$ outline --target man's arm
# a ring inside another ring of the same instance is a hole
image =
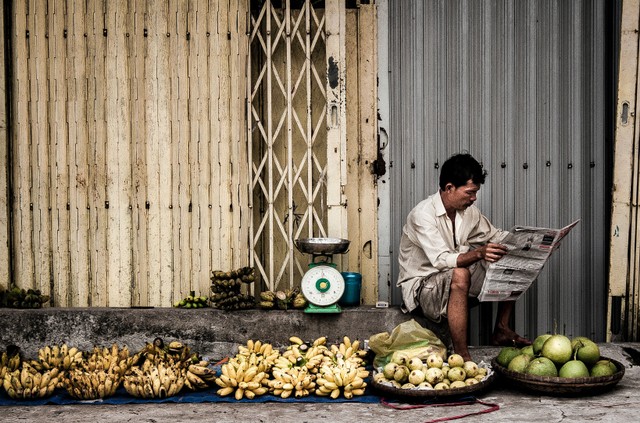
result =
[[[483,259],[490,263],[496,262],[507,253],[507,249],[504,245],[493,243],[488,243],[475,249],[459,255],[457,259],[457,267],[467,267]]]

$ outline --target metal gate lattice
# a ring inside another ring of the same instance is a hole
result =
[[[258,7],[251,10],[249,44],[247,110],[250,174],[250,208],[252,215],[252,224],[250,232],[251,250],[251,261],[261,274],[265,287],[274,290],[282,286],[291,288],[306,269],[300,264],[307,259],[294,249],[294,239],[316,236],[326,236],[326,214],[327,130],[326,125],[327,103],[325,58],[326,50],[324,10],[314,8],[312,0],[305,0],[300,9],[292,9],[288,1],[279,9],[270,0],[266,0]]]

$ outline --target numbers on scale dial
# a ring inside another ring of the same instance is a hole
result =
[[[313,304],[321,306],[330,305],[336,303],[341,297],[344,291],[344,281],[341,274],[334,268],[329,266],[321,265],[312,268],[306,272],[301,283],[303,295]]]

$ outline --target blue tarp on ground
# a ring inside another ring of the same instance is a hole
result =
[[[0,406],[44,405],[97,404],[111,404],[115,405],[122,404],[163,403],[194,403],[217,402],[241,402],[252,403],[275,402],[304,403],[341,402],[376,403],[380,402],[380,397],[368,393],[361,396],[355,396],[351,399],[340,398],[332,399],[316,395],[311,395],[301,398],[289,398],[285,399],[269,394],[258,396],[251,400],[247,399],[237,400],[231,395],[223,397],[216,394],[215,389],[196,392],[185,391],[176,396],[160,399],[143,399],[134,397],[128,394],[122,387],[117,390],[115,395],[105,399],[81,401],[73,398],[63,389],[57,389],[51,397],[42,399],[16,400],[9,397],[3,390],[0,394]]]

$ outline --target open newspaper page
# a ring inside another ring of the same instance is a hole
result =
[[[498,261],[490,264],[487,268],[485,279],[478,297],[479,301],[494,301],[515,300],[522,295],[537,278],[540,272],[551,255],[559,246],[561,241],[573,228],[579,221],[579,219],[561,229],[514,226],[500,243],[507,246],[509,252]]]

